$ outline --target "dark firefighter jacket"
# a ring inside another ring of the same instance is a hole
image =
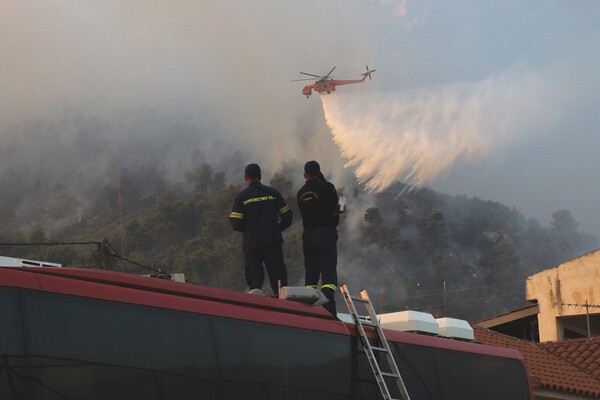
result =
[[[255,181],[236,196],[230,215],[230,223],[235,231],[243,232],[243,249],[248,249],[266,246],[279,245],[284,242],[281,232],[291,225],[293,217],[292,212],[279,192],[272,188],[264,185],[259,181]]]
[[[303,221],[303,225],[305,229],[316,227],[327,227],[336,228],[339,221],[338,206],[338,196],[335,188],[333,184],[320,180],[307,180],[304,186],[298,191],[297,196],[298,204]]]

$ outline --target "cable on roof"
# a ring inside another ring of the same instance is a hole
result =
[[[481,297],[461,300],[456,302],[446,303],[446,305],[454,305],[474,302],[484,300],[494,300],[497,298],[514,296],[518,295],[522,295],[522,292],[515,292],[513,293],[509,293],[505,294],[495,295],[492,297]],[[431,307],[436,307],[443,306],[445,303],[441,303],[437,304],[433,304],[415,307],[409,307],[412,309],[425,309]]]
[[[148,266],[142,264],[126,258],[120,255],[116,249],[105,239],[101,241],[63,242],[44,242],[38,243],[34,242],[24,243],[0,243],[0,246],[51,246],[74,245],[96,245],[96,250],[92,252],[101,266],[108,270],[114,270],[125,271],[124,266],[119,267],[116,260],[118,260],[132,264],[144,269],[151,271],[160,276],[167,275],[159,268]],[[185,282],[196,284],[195,282],[186,279]]]
[[[598,304],[587,304],[568,303],[561,303],[561,306],[573,307],[590,308],[600,308],[600,305]]]

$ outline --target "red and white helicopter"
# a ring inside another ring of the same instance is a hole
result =
[[[322,76],[301,72],[300,74],[311,76],[311,77],[320,78],[312,84],[305,86],[302,90],[302,94],[309,98],[313,89],[322,95],[329,94],[336,91],[336,86],[365,82],[367,75],[371,81],[371,73],[377,70],[370,70],[367,64],[365,73],[361,74],[362,78],[360,79],[334,79],[331,75],[336,67],[334,66],[328,74],[324,76]],[[313,79],[300,79],[292,81],[302,81],[311,80]]]

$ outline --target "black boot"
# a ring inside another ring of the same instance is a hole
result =
[[[328,288],[324,288],[320,290],[322,291],[322,292],[329,301],[329,302],[324,304],[322,307],[329,312],[335,317],[337,317],[337,313],[335,299],[335,292],[332,290]]]

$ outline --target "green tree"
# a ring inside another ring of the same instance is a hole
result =
[[[61,264],[64,266],[78,266],[78,260],[80,263],[81,258],[78,254],[73,248],[66,246],[46,246],[41,254],[41,258],[45,261],[57,263]]]
[[[203,164],[198,168],[196,170],[194,176],[194,192],[198,197],[202,198],[206,198],[209,194],[208,190],[211,180],[212,182],[213,171],[212,167],[208,164]]]
[[[438,255],[446,249],[447,243],[447,232],[444,217],[441,212],[435,211],[430,214],[428,218],[421,221],[420,224],[421,238],[425,251],[429,254],[434,255]]]
[[[32,231],[29,237],[29,241],[32,243],[45,243],[47,239],[44,231],[41,227],[36,225]]]
[[[552,214],[552,221],[551,223],[552,229],[562,235],[571,235],[575,233],[578,226],[578,224],[572,216],[570,211],[566,209],[562,209],[557,211]]]
[[[268,184],[275,189],[280,192],[289,207],[292,211],[295,217],[294,221],[299,221],[300,219],[299,209],[297,205],[296,192],[293,187],[293,183],[288,179],[282,173],[276,172]]]
[[[363,231],[364,239],[368,244],[377,243],[382,234],[382,228],[384,224],[384,221],[378,208],[376,207],[372,207],[367,209],[364,215],[364,220],[366,225]]]
[[[570,210],[562,209],[552,214],[552,223],[551,221],[552,230],[557,234],[558,246],[559,252],[566,255],[569,257],[575,256],[576,250],[579,246],[580,237],[577,231],[578,224],[572,216]]]

